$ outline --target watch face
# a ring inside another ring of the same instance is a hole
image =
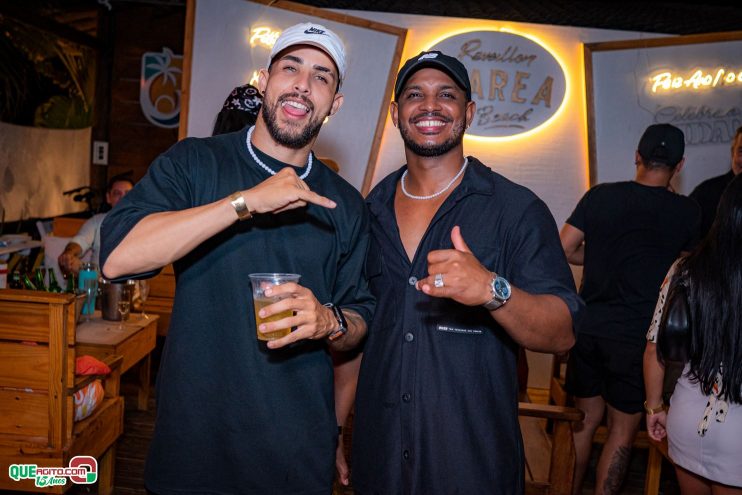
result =
[[[501,277],[497,277],[494,282],[494,291],[498,298],[505,300],[509,298],[511,293],[511,289],[509,283],[505,279]]]

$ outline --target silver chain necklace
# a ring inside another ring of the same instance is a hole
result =
[[[256,126],[252,126],[248,131],[246,139],[247,148],[251,156],[260,167],[261,167],[271,175],[275,175],[277,172],[272,169],[259,159],[256,154],[251,144],[251,137],[254,130]],[[298,177],[303,180],[309,175],[310,171],[311,172],[313,160],[311,150],[308,156],[306,168],[307,167],[306,171]]]
[[[401,178],[401,188],[404,195],[411,199],[418,200],[425,200],[432,199],[440,195],[449,189],[464,172],[468,164],[468,158],[465,158],[464,162],[460,170],[453,178],[444,188],[437,192],[433,194],[424,196],[420,196],[414,195],[408,192],[405,186],[405,179],[409,170],[405,170]]]

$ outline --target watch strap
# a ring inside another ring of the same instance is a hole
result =
[[[336,340],[346,334],[348,330],[347,322],[343,313],[341,309],[337,306],[332,303],[326,303],[325,306],[331,309],[339,326],[340,327],[328,335],[328,339],[332,341]]]
[[[489,311],[493,311],[500,308],[501,307],[507,303],[507,300],[502,300],[495,296],[488,302],[482,305],[483,307]]]

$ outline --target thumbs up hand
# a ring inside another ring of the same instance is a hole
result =
[[[462,304],[476,306],[484,304],[491,300],[490,284],[493,274],[478,261],[469,248],[464,239],[458,226],[454,226],[451,232],[451,238],[454,249],[435,250],[428,253],[428,277],[418,281],[415,288],[433,297],[441,297],[450,298]]]

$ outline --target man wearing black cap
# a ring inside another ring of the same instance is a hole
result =
[[[585,316],[578,328],[577,344],[571,352],[567,369],[567,389],[575,398],[575,405],[587,414],[575,434],[577,460],[575,493],[581,493],[580,487],[589,459],[593,436],[607,408],[608,435],[597,466],[595,494],[613,494],[618,492],[627,468],[632,442],[646,407],[657,409],[657,404],[645,404],[642,363],[645,340],[661,283],[669,267],[682,251],[688,251],[697,242],[701,211],[693,200],[670,191],[671,178],[683,168],[684,136],[681,130],[669,124],[656,124],[648,127],[641,138],[635,155],[636,173],[633,181],[603,184],[593,187],[583,196],[561,231],[562,244],[570,263],[584,266],[581,294],[586,304]]]
[[[476,113],[467,72],[459,60],[438,52],[425,52],[407,61],[398,74],[390,114],[404,141],[407,164],[383,180],[366,198],[371,212],[372,243],[365,269],[378,305],[366,342],[358,386],[353,436],[353,486],[358,494],[521,494],[524,488],[523,449],[518,423],[516,358],[519,345],[538,351],[563,353],[574,344],[573,321],[581,306],[558,239],[557,228],[545,204],[524,187],[514,184],[463,152],[463,134]]]

